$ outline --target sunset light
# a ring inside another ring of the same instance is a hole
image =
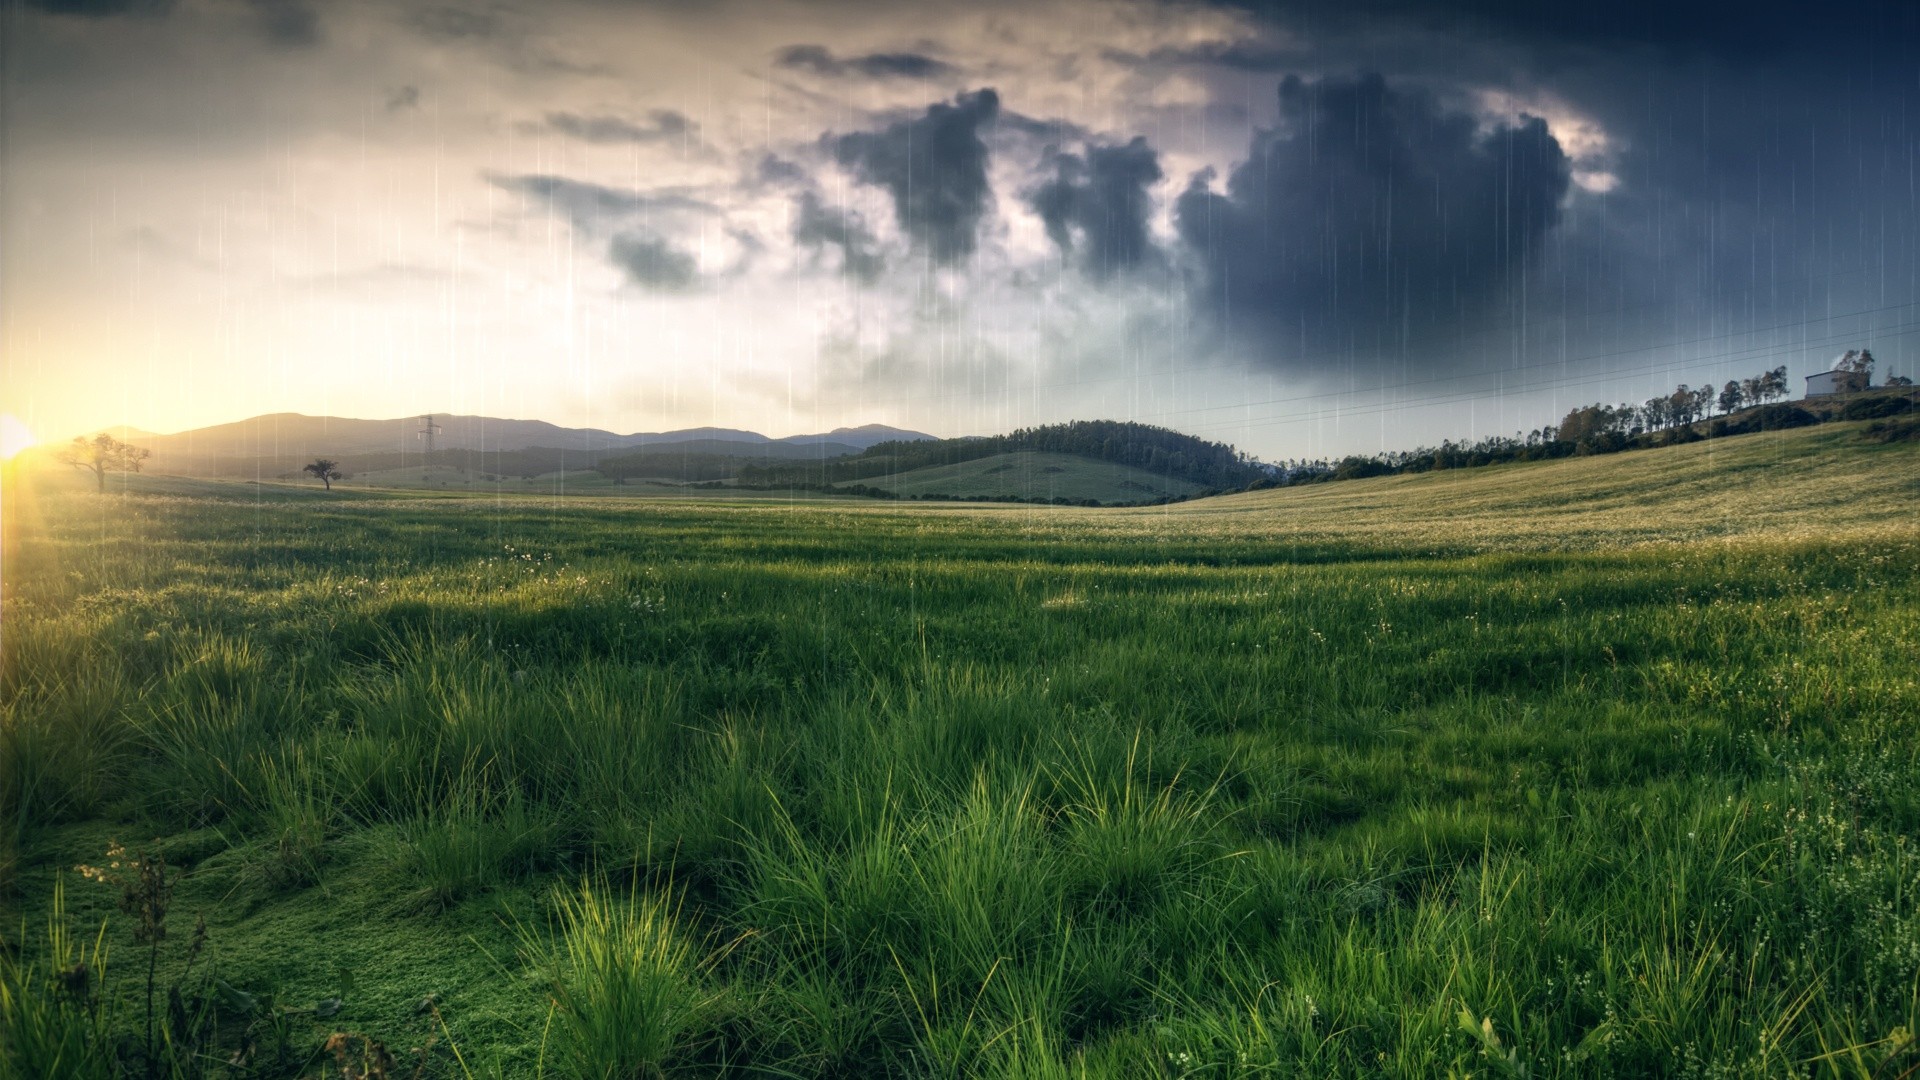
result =
[[[9,461],[23,451],[34,445],[36,440],[28,426],[13,414],[0,414],[0,461]]]

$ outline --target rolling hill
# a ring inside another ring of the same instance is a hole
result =
[[[1781,540],[1874,533],[1914,533],[1920,498],[1920,441],[1884,441],[1870,420],[1749,434],[1651,449],[1252,491],[1148,510],[1116,511],[1115,516],[1136,518],[1143,529],[1162,530],[1170,515],[1195,536],[1254,536],[1303,549],[1336,544],[1349,549],[1488,551],[1578,550],[1765,536]]]
[[[1248,487],[1268,477],[1267,471],[1233,447],[1160,427],[1127,421],[1093,420],[1038,426],[995,436],[877,443],[858,455],[829,460],[775,464],[742,469],[736,481],[743,487],[790,487],[875,495],[1029,501],[1033,499],[1132,504]],[[1085,494],[1068,494],[1068,487]]]

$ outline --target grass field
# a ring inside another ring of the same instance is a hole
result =
[[[0,662],[1,1030],[16,1074],[167,1065],[177,1075],[312,1075],[393,1054],[396,1075],[1070,1076],[1909,1076],[1920,1060],[1920,447],[1870,444],[1842,424],[1629,454],[1287,489],[1135,510],[340,493],[137,477],[102,498],[64,478],[8,477]]]
[[[905,497],[937,496],[954,499],[987,498],[1049,501],[1060,497],[1079,504],[1088,500],[1105,504],[1142,503],[1165,496],[1187,496],[1201,491],[1197,484],[1132,467],[1066,454],[1025,451],[863,480],[860,484]],[[441,466],[361,471],[333,485],[342,491],[443,491],[493,495],[656,495],[701,496],[676,480],[631,478],[624,484],[591,470],[548,473],[531,477],[498,475]],[[740,488],[737,494],[748,497],[787,496],[787,492],[753,492]]]

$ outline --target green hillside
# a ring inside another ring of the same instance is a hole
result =
[[[1168,496],[1187,496],[1201,490],[1197,484],[1132,467],[1071,454],[1021,451],[952,464],[921,468],[893,476],[874,477],[863,482],[866,486],[904,497],[959,499],[1019,499],[1025,501],[1066,501],[1077,504],[1089,501],[1105,504],[1146,502]]]
[[[1742,537],[1831,537],[1859,530],[1920,529],[1920,442],[1875,442],[1871,422],[1844,422],[1615,454],[1442,471],[1250,492],[1169,507],[1123,512],[1123,516],[1173,516],[1215,533],[1259,535],[1277,540],[1352,543],[1416,549],[1435,546],[1550,550]]]

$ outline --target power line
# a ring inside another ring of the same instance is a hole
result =
[[[1338,416],[1356,416],[1458,403],[1481,398],[1481,393],[1468,391],[1440,397],[1401,402],[1384,402],[1338,409]],[[1518,393],[1603,382],[1633,372],[1627,368],[1613,368],[1605,371],[1586,373],[1574,378],[1549,380],[1498,387],[1500,393]],[[1160,418],[1253,407],[1258,405],[1287,403],[1361,393],[1366,391],[1340,391],[1332,393],[1162,411],[1148,415]],[[1752,359],[1772,355],[1777,346],[1754,346],[1695,357],[1693,361]],[[1327,418],[1325,413],[1299,413],[1250,421],[1244,426],[1257,427]],[[1908,336],[1920,328],[1920,320],[1876,329],[1875,334],[1896,337]],[[1841,344],[1858,336],[1851,333],[1843,333],[1802,343],[1804,347]],[[1579,359],[1601,358],[1613,354],[1601,353]],[[1453,381],[1449,379],[1435,379],[1425,383]],[[1409,383],[1391,389],[1423,384]],[[1533,369],[1545,365],[1528,365]]]
[[[1499,368],[1446,374],[1371,387],[1317,392],[1151,413],[1159,417],[1185,416],[1276,404],[1286,404],[1371,394],[1480,379],[1494,379],[1510,374],[1575,365],[1595,360],[1657,352],[1710,342],[1806,328],[1824,323],[1919,307],[1920,301],[1908,301],[1668,342],[1591,352]],[[1228,371],[1220,365],[1205,364],[1035,384],[1027,389],[1031,392],[1073,389],[1109,383]],[[1846,331],[1827,338],[1757,344],[1685,358],[1685,363],[1737,360],[1748,354],[1777,354],[1781,349],[1806,349],[1853,340],[1865,331]],[[1580,385],[1633,373],[1632,368],[1611,368],[1606,371],[1548,382],[1496,387],[1501,392]],[[967,391],[958,389],[930,394],[908,391],[895,395],[879,395],[876,400],[923,402],[971,397]],[[1389,407],[1420,407],[1478,398],[1478,391],[1427,400]],[[1900,336],[1912,322],[1871,329],[1872,334]],[[1289,357],[1292,362],[1308,363],[1341,355],[1335,352]],[[1348,411],[1355,416],[1380,408],[1362,405]]]
[[[1295,413],[1249,421],[1243,427],[1271,427],[1349,417],[1362,417],[1406,409],[1421,409],[1435,405],[1452,405],[1478,400],[1480,394],[1464,392],[1441,398],[1427,398],[1413,402],[1385,402],[1342,409],[1330,417],[1325,413]],[[1619,377],[1624,371],[1617,369],[1568,380],[1544,380],[1518,386],[1503,386],[1502,391],[1550,390],[1559,386],[1581,386]],[[1890,336],[1904,336],[1920,331],[1920,320],[1883,331]],[[1819,344],[1836,344],[1850,339],[1843,336],[1836,336]],[[1237,409],[1243,405],[1210,405],[1210,409]],[[1156,413],[1156,417],[1181,414],[1195,409]],[[1722,356],[1738,356],[1738,354],[1722,354]]]

